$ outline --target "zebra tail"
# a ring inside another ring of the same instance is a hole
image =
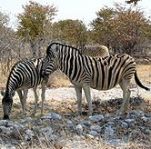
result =
[[[150,88],[147,87],[142,84],[138,77],[137,73],[136,71],[134,75],[135,79],[135,80],[138,86],[148,91],[150,91]]]

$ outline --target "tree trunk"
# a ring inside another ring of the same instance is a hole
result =
[[[37,53],[36,43],[32,41],[30,41],[31,51],[32,57],[34,58],[38,57],[37,56],[36,52]]]

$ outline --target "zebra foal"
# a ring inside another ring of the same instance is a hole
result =
[[[41,84],[42,86],[42,95],[41,93],[42,101],[41,114],[43,114],[43,104],[45,97],[45,86],[48,80],[48,75],[43,77],[42,78],[41,71],[43,58],[37,58],[39,59],[32,58],[34,59],[24,59],[20,61],[17,62],[12,68],[7,81],[6,88],[2,101],[3,109],[4,114],[3,119],[9,119],[9,115],[10,115],[13,102],[13,94],[14,96],[16,90],[18,93],[22,107],[23,112],[25,115],[26,103],[27,93],[29,88],[33,88],[34,92],[35,100],[35,106],[33,114],[36,113],[38,98],[38,96],[36,90],[38,85]],[[52,69],[53,68],[49,69],[52,70]],[[47,70],[49,70],[48,68]],[[49,75],[49,72],[48,73]]]
[[[118,113],[122,114],[126,112],[128,107],[130,96],[130,92],[129,88],[130,82],[133,76],[134,76],[137,85],[146,90],[150,90],[150,89],[144,86],[140,81],[137,75],[136,66],[135,60],[130,56],[126,54],[122,54],[112,55],[102,58],[95,58],[87,56],[81,54],[80,50],[71,46],[65,45],[58,43],[53,42],[49,45],[46,52],[47,54],[44,60],[43,61],[42,71],[42,75],[47,75],[47,69],[50,65],[51,67],[53,61],[54,65],[52,72],[58,69],[59,69],[68,76],[72,83],[74,84],[78,102],[78,110],[80,114],[82,111],[81,103],[82,93],[82,89],[83,87],[88,105],[89,111],[89,115],[92,115],[93,110],[92,107],[92,103],[90,91],[90,87],[99,90],[108,90],[114,87],[115,87],[118,83],[123,91],[123,102],[121,107]]]

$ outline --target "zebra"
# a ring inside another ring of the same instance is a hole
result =
[[[144,89],[149,91],[150,89],[149,88],[144,86],[140,81],[137,74],[136,67],[136,63],[134,59],[134,58],[127,54],[118,54],[112,55],[102,58],[95,58],[87,56],[81,54],[80,50],[74,47],[56,42],[53,42],[47,47],[45,60],[43,60],[42,71],[42,75],[47,75],[47,67],[52,66],[52,61],[53,61],[55,65],[54,66],[52,72],[58,69],[59,69],[69,77],[75,88],[77,98],[78,102],[78,111],[80,115],[82,111],[81,104],[82,92],[82,88],[83,88],[88,104],[88,115],[92,115],[93,111],[92,106],[92,102],[91,98],[90,87],[94,89],[101,90],[108,90],[114,87],[118,84],[119,84],[123,92],[123,101],[122,105],[120,109],[117,113],[119,115],[123,114],[128,110],[128,106],[130,97],[130,90],[129,88],[131,79],[132,79],[133,75],[137,84],[137,85]]]
[[[45,87],[48,80],[49,75],[42,76],[41,73],[42,64],[43,58],[33,58],[31,59],[25,59],[21,60],[14,64],[10,72],[6,85],[6,89],[2,100],[3,110],[4,114],[3,119],[9,119],[9,115],[10,115],[13,102],[13,97],[15,93],[16,90],[18,94],[20,99],[20,101],[22,106],[23,114],[25,114],[27,93],[29,88],[33,88],[35,97],[35,106],[33,114],[36,113],[38,98],[38,96],[36,90],[38,85],[41,84],[42,88],[42,95],[41,93],[42,101],[41,114],[43,114],[43,103],[45,99]],[[54,70],[52,69],[54,68],[50,66],[48,70]],[[52,61],[53,66],[54,66],[53,62]],[[49,72],[46,73],[49,74]]]

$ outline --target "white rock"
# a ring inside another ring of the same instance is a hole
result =
[[[31,141],[33,139],[34,135],[33,131],[29,129],[28,128],[25,132],[25,136],[24,136],[26,141]]]
[[[72,121],[71,120],[67,120],[67,127],[73,129],[74,127],[74,125]]]
[[[56,113],[55,113],[51,112],[53,113],[48,113],[48,114],[42,117],[41,118],[41,119],[45,119],[56,120],[61,120],[62,119],[61,115],[60,115]]]
[[[99,135],[98,134],[96,131],[92,130],[88,133],[91,135],[95,137]]]
[[[5,134],[10,135],[11,131],[12,132],[10,128],[9,127],[1,126],[0,127],[0,132],[1,134]]]
[[[101,132],[101,127],[98,125],[92,125],[90,128],[91,131],[95,131],[99,133]]]
[[[105,127],[104,134],[106,140],[110,139],[110,138],[114,137],[114,132],[113,128],[109,125],[110,126]]]
[[[82,134],[83,130],[83,128],[81,124],[78,124],[76,127],[76,131],[80,134]]]
[[[0,144],[0,149],[16,149],[16,147],[10,144],[2,144],[1,146]]]
[[[103,118],[104,120],[104,116],[100,114],[100,115],[89,116],[89,119],[94,122],[98,122],[102,120]]]

